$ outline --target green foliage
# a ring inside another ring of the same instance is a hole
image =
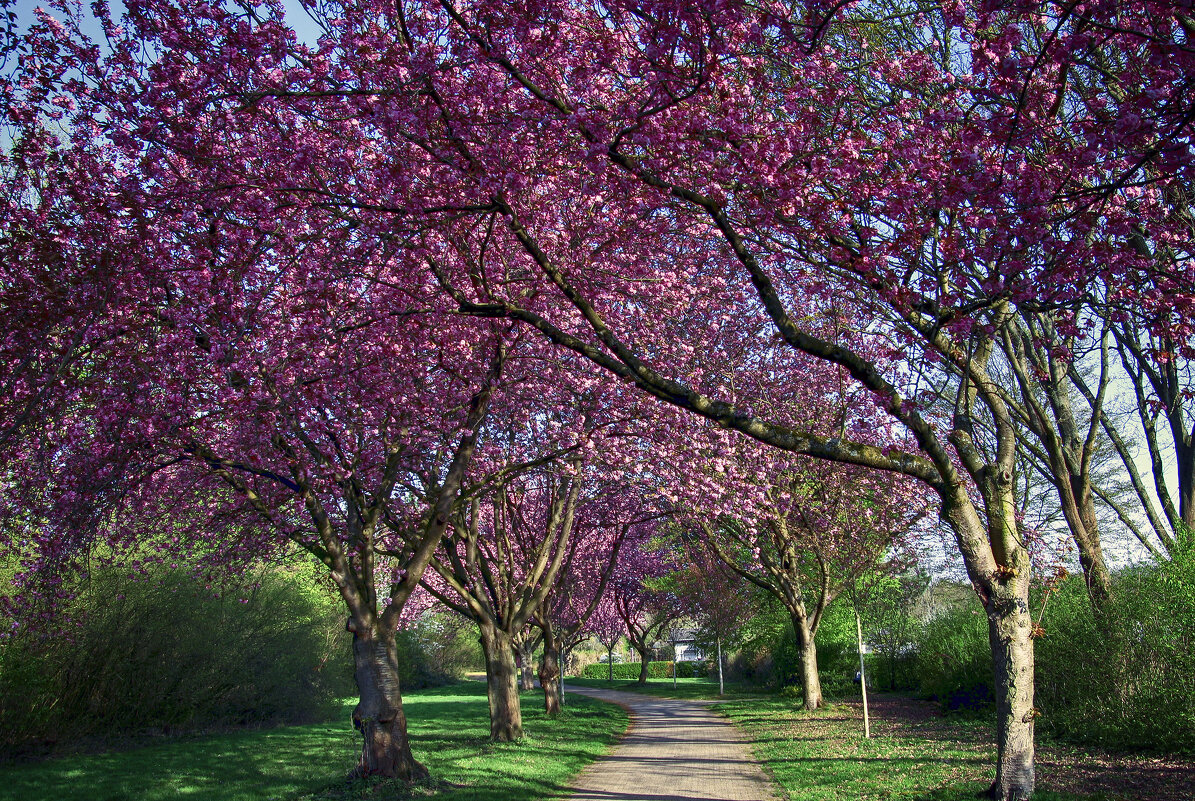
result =
[[[342,707],[336,722],[183,738],[128,751],[57,759],[34,764],[0,766],[0,801],[52,801],[84,795],[91,801],[168,801],[185,797],[191,801],[263,801],[267,799],[388,799],[424,797],[434,789],[439,801],[531,801],[560,795],[582,767],[607,753],[610,746],[627,728],[627,715],[620,707],[571,694],[561,717],[548,719],[530,693],[523,696],[524,739],[516,743],[490,744],[485,683],[466,683],[408,694],[404,699],[415,756],[433,773],[431,782],[409,789],[395,782],[344,781],[359,755],[360,739],[349,723],[351,706]]]
[[[921,694],[939,701],[949,710],[979,710],[991,704],[994,699],[991,655],[986,614],[973,594],[939,613],[923,625],[917,644],[914,664]]]
[[[706,678],[711,670],[709,664],[703,661],[677,663],[677,678]],[[613,665],[613,680],[618,681],[637,680],[640,674],[641,663],[617,663]],[[673,677],[673,661],[653,661],[648,663],[648,677],[656,679]],[[583,678],[600,679],[608,679],[610,675],[610,667],[604,663],[594,663],[586,666],[582,674]]]
[[[1139,566],[1114,574],[1113,596],[1096,618],[1081,575],[1070,578],[1045,600],[1044,616],[1040,591],[1033,600],[1034,619],[1040,616],[1045,635],[1035,640],[1035,704],[1043,715],[1037,721],[1037,731],[1062,739],[1121,748],[1195,752],[1195,559],[1182,555],[1167,564]],[[986,618],[977,600],[971,598],[927,622],[917,645],[916,668],[922,694],[940,700],[947,709],[979,708],[992,702],[991,660]]]
[[[853,612],[847,604],[840,603],[827,606],[815,638],[819,675],[824,696],[832,699],[854,693],[854,677],[858,670],[857,641]],[[799,649],[791,622],[786,620],[779,639],[773,647],[777,683],[787,695],[794,698],[799,696],[802,675]]]
[[[212,588],[182,569],[152,569],[135,577],[113,567],[94,571],[76,601],[69,626],[52,636],[14,638],[0,646],[0,725],[4,747],[46,746],[86,737],[217,726],[312,720],[326,716],[338,698],[352,692],[351,653],[336,602],[317,584],[295,571],[271,570],[240,583]]]
[[[914,650],[920,627],[915,614],[915,606],[931,581],[928,575],[915,571],[898,574],[876,571],[862,577],[856,584],[853,600],[858,605],[865,641],[875,650],[866,657],[868,686],[881,691],[914,690],[918,686]]]
[[[1042,624],[1046,634],[1036,641],[1037,673],[1036,704],[1043,714],[1037,723],[1039,730],[1070,740],[1139,748],[1195,753],[1195,559],[1185,555],[1161,566],[1137,567],[1115,575],[1113,597],[1098,619],[1093,613],[1081,576],[1068,580],[1048,602]]]
[[[397,633],[400,678],[403,690],[444,685],[461,679],[467,671],[484,669],[484,661],[477,638],[475,625],[454,614],[438,612],[426,616],[413,626]]]
[[[773,595],[761,592],[756,594],[758,606],[756,614],[745,621],[739,634],[739,650],[727,662],[727,679],[732,680],[744,680],[760,686],[778,686],[776,652],[787,631],[791,634],[791,624],[787,613],[780,602]]]

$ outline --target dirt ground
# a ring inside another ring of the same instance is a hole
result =
[[[1091,748],[1039,743],[1037,754],[1038,787],[1042,789],[1085,794],[1102,793],[1112,799],[1131,801],[1192,801],[1195,797],[1195,759],[1178,756],[1114,753]],[[902,697],[877,696],[869,698],[874,733],[892,736],[904,735],[947,740],[958,745],[974,741],[962,731],[967,724],[943,715],[936,704]],[[855,715],[862,719],[862,702],[847,702]]]

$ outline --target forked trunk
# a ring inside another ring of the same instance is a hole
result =
[[[1111,577],[1102,550],[1098,519],[1090,490],[1085,488],[1085,484],[1079,476],[1071,476],[1072,486],[1076,488],[1077,510],[1079,517],[1078,525],[1071,525],[1072,536],[1078,548],[1079,558],[1092,606],[1097,616],[1102,614],[1112,593]]]
[[[805,619],[794,615],[792,620],[796,636],[801,665],[803,695],[804,699],[804,708],[810,711],[818,709],[824,705],[817,660],[817,653],[814,633],[810,631]]]
[[[487,622],[480,625],[480,639],[486,663],[487,686],[491,723],[491,739],[500,742],[514,741],[522,737],[522,724],[517,671],[512,640],[506,632]]]
[[[516,662],[518,670],[518,682],[520,691],[530,691],[534,689],[534,670],[532,666],[533,656],[525,643],[520,642],[516,649]]]
[[[544,705],[546,716],[556,716],[561,710],[562,685],[559,655],[555,647],[545,637],[538,674],[544,697]]]
[[[1032,617],[1028,604],[1028,579],[1014,578],[1000,588],[1004,591],[992,596],[987,605],[990,643],[992,652],[997,710],[997,772],[990,794],[998,801],[1024,801],[1032,796],[1035,780],[1034,757],[1034,719],[1038,713],[1034,706],[1034,646],[1031,638]]]
[[[411,781],[427,777],[428,770],[414,759],[410,747],[400,691],[395,637],[393,632],[379,631],[367,625],[349,622],[354,635],[353,646],[356,680],[360,698],[352,716],[354,726],[362,733],[363,745],[359,763],[354,772],[358,775],[390,777]]]

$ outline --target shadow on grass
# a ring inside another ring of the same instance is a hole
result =
[[[344,780],[354,764],[361,744],[350,723],[350,704],[338,721],[264,731],[249,731],[182,739],[122,752],[61,758],[39,763],[0,768],[0,800],[51,801],[84,796],[90,801],[161,801],[183,797],[200,801],[257,801],[261,799],[438,798],[447,801],[518,801],[548,798],[562,794],[569,781],[585,764],[604,754],[628,724],[622,709],[589,699],[576,699],[558,720],[547,719],[539,707],[543,697],[530,693],[523,695],[525,738],[518,743],[494,744],[488,741],[488,709],[484,686],[467,683],[410,694],[404,699],[415,756],[430,769],[433,781],[410,787],[392,781],[385,787]]]
[[[855,801],[860,798],[883,798],[892,801],[973,801],[989,786],[994,769],[994,751],[989,734],[971,721],[955,721],[935,715],[911,720],[893,720],[869,740],[863,739],[861,712],[846,703],[809,713],[780,698],[739,700],[718,706],[749,736],[754,753],[779,786],[795,801]],[[1103,801],[1107,795],[1079,795],[1041,790],[1034,796],[1035,801]]]

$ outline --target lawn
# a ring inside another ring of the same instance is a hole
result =
[[[794,699],[753,691],[751,685],[727,685],[727,694],[716,708],[738,725],[751,742],[754,754],[790,801],[854,801],[858,799],[884,799],[888,801],[973,801],[991,780],[995,757],[991,721],[984,717],[942,716],[935,705],[896,695],[881,695],[873,698],[872,740],[864,740],[861,707],[857,698],[848,703],[835,703],[814,713],[805,713]],[[1195,781],[1195,765],[1190,760],[1152,755],[1118,754],[1042,741],[1038,748],[1038,788],[1034,801],[1189,801]],[[597,679],[568,679],[569,684],[688,699],[717,699],[717,684],[704,679],[680,679],[675,691],[670,680],[651,680],[645,687],[633,681],[608,682]]]
[[[932,705],[892,696],[875,698],[872,739],[864,740],[860,704],[837,703],[811,714],[798,709],[793,701],[774,697],[757,699],[735,699],[717,707],[745,731],[760,762],[792,801],[855,801],[859,799],[884,799],[888,801],[972,801],[991,782],[995,755],[992,727],[986,720],[939,716]],[[1132,761],[1115,759],[1105,772],[1090,770],[1104,756],[1047,746],[1039,748],[1037,801],[1109,801],[1113,799],[1186,799],[1182,777],[1160,782],[1144,793],[1129,783]]]
[[[262,799],[320,799],[433,797],[447,801],[515,801],[558,797],[584,765],[604,754],[627,728],[627,714],[619,707],[571,695],[564,716],[554,721],[542,715],[542,696],[531,692],[523,695],[525,738],[516,744],[488,743],[488,711],[484,684],[470,682],[406,695],[405,702],[416,757],[431,769],[433,781],[404,795],[392,783],[374,789],[343,780],[355,761],[359,742],[348,720],[350,705],[341,720],[327,723],[179,739],[126,751],[58,758],[38,763],[0,766],[0,800],[56,801],[84,796],[90,801],[160,801],[184,798],[199,801],[255,801]]]

